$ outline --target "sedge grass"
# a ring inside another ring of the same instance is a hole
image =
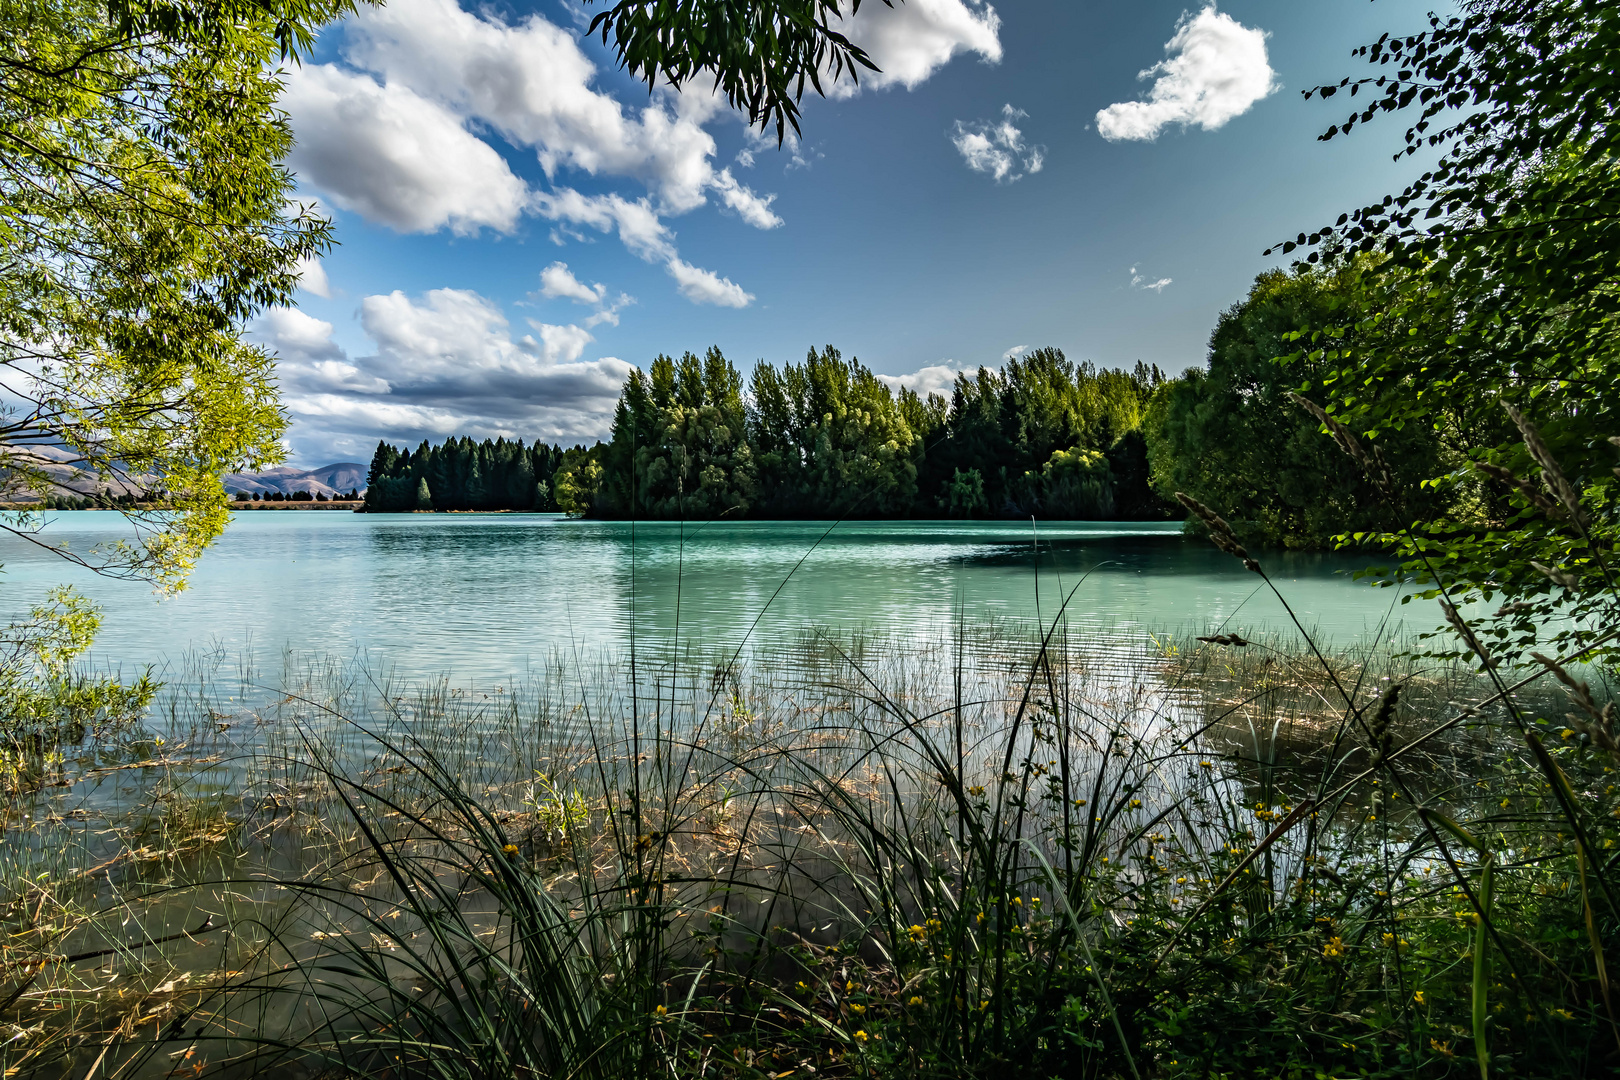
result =
[[[10,1006],[12,1075],[160,1075],[175,1069],[455,1077],[811,1074],[1145,1076],[1230,1074],[1449,1075],[1489,1034],[1494,1071],[1569,1075],[1603,1068],[1608,1025],[1596,986],[1611,914],[1587,901],[1547,792],[1492,729],[1489,707],[1403,757],[1398,750],[1460,702],[1490,696],[1464,669],[1371,654],[1325,657],[1368,704],[1399,698],[1388,721],[1401,787],[1298,654],[1211,644],[1142,651],[1134,669],[1105,665],[1057,619],[1036,639],[963,632],[930,648],[819,634],[759,663],[689,654],[637,675],[606,661],[544,670],[532,682],[474,694],[439,682],[413,688],[324,663],[246,706],[216,687],[170,703],[165,740],[197,762],[133,768],[149,797],[100,848],[37,843],[57,882],[115,852],[119,860],[82,890],[24,886],[36,863],[7,867],[18,903],[79,904],[38,980]],[[1585,796],[1604,801],[1602,762],[1574,739],[1551,750]],[[1435,845],[1411,801],[1470,820],[1483,849]],[[1485,921],[1472,917],[1489,864],[1496,896]],[[90,966],[61,961],[112,942],[123,950]],[[1474,964],[1488,929],[1494,966]]]

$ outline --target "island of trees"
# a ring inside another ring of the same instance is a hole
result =
[[[960,377],[949,398],[894,389],[858,361],[829,346],[781,368],[761,362],[746,381],[720,350],[654,359],[649,372],[634,371],[623,389],[609,440],[588,449],[460,439],[410,452],[379,444],[368,480],[368,510],[554,510],[609,518],[1029,517],[1105,519],[1168,516],[1170,505],[1151,491],[1143,423],[1148,404],[1166,380],[1158,370],[1140,364],[1132,373],[1072,363],[1057,349],[1040,349],[995,370]]]
[[[385,512],[464,510],[558,511],[587,517],[704,520],[719,518],[954,518],[1160,520],[1184,516],[1173,494],[1182,491],[1221,510],[1245,542],[1301,548],[1327,547],[1342,535],[1386,529],[1389,509],[1366,469],[1323,435],[1321,421],[1289,395],[1333,371],[1334,360],[1300,349],[1295,340],[1334,319],[1365,318],[1402,276],[1349,253],[1325,263],[1267,272],[1256,279],[1247,297],[1221,315],[1211,335],[1206,364],[1170,378],[1153,365],[1119,371],[1071,361],[1057,348],[1039,348],[1000,367],[961,374],[947,396],[898,388],[830,345],[782,367],[760,362],[746,379],[717,347],[702,355],[660,356],[624,384],[608,440],[586,448],[460,438],[407,450],[380,442],[371,465],[364,509]],[[1437,423],[1407,425],[1384,432],[1377,443],[1392,482],[1413,493],[1409,507],[1428,517],[1465,504],[1488,514],[1508,513],[1507,488],[1484,477],[1445,490],[1422,481],[1466,465],[1470,447],[1504,438],[1505,417],[1458,402],[1438,402]]]

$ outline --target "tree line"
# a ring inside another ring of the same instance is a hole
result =
[[[1158,369],[1142,365],[1128,372],[1069,362],[1059,349],[1038,349],[1005,365],[960,376],[949,397],[893,388],[858,361],[831,347],[810,351],[803,364],[758,364],[747,382],[717,348],[675,359],[660,354],[645,372],[634,370],[622,390],[609,439],[589,448],[460,439],[410,452],[380,442],[367,477],[366,510],[553,510],[595,517],[705,520],[716,517],[797,518],[863,517],[1166,518],[1172,505],[1151,489],[1144,421],[1151,398],[1167,381]]]
[[[538,442],[526,446],[522,440],[485,439],[481,444],[462,436],[435,446],[423,441],[414,452],[380,441],[369,468],[363,509],[370,512],[450,511],[556,511],[551,482],[565,453],[561,448]]]
[[[1173,497],[1178,490],[1217,508],[1245,543],[1308,549],[1329,548],[1345,536],[1379,534],[1392,524],[1380,484],[1409,492],[1403,512],[1427,519],[1462,513],[1497,522],[1512,514],[1506,485],[1468,471],[1471,448],[1500,443],[1507,416],[1437,397],[1431,421],[1388,428],[1376,440],[1385,475],[1380,481],[1322,433],[1322,421],[1290,396],[1333,375],[1339,352],[1369,345],[1369,335],[1410,335],[1410,328],[1372,317],[1411,283],[1372,256],[1338,251],[1331,258],[1258,275],[1247,296],[1219,316],[1203,364],[1170,378],[1148,364],[1124,371],[1069,361],[1058,348],[1038,348],[1001,366],[961,373],[947,394],[897,388],[832,346],[810,350],[802,364],[757,364],[746,379],[718,348],[655,360],[624,383],[608,438],[588,448],[459,439],[410,451],[380,442],[371,466],[365,508],[372,511],[457,510],[553,511],[609,519],[816,518],[950,518],[1160,520],[1185,516]],[[1424,484],[1460,469],[1474,480]],[[1300,348],[1301,336],[1314,335],[1316,350]]]

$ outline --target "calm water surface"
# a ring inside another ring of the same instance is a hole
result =
[[[815,625],[940,635],[960,612],[970,620],[1051,618],[1070,590],[1069,623],[1124,643],[1146,643],[1148,635],[1222,626],[1251,634],[1287,628],[1286,614],[1255,576],[1202,541],[1184,539],[1175,523],[1046,523],[1039,527],[1001,522],[805,522],[743,522],[691,526],[577,521],[549,515],[358,515],[342,511],[238,512],[224,537],[204,556],[186,593],[161,601],[143,584],[101,579],[14,539],[0,544],[6,606],[18,612],[55,583],[74,583],[101,604],[105,619],[95,656],[105,666],[177,668],[191,651],[220,649],[273,667],[284,654],[360,657],[408,676],[448,675],[459,681],[500,680],[568,649],[622,652],[634,631],[641,650],[667,649],[673,641],[713,648],[784,641]],[[1387,619],[1413,630],[1431,628],[1433,611],[1395,604],[1396,595],[1349,579],[1361,562],[1332,555],[1270,554],[1264,561],[1302,620],[1336,642],[1367,638]],[[80,551],[121,535],[121,518],[106,512],[54,513],[45,536]]]

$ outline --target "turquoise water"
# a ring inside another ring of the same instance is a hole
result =
[[[634,635],[644,655],[680,643],[714,649],[789,641],[815,626],[941,636],[959,612],[971,621],[1051,619],[1069,592],[1069,624],[1123,645],[1148,644],[1148,635],[1221,627],[1254,634],[1289,626],[1280,603],[1237,563],[1171,524],[1081,523],[1022,524],[1001,522],[742,522],[691,526],[578,521],[547,515],[358,515],[342,511],[240,512],[222,539],[204,556],[186,593],[162,600],[141,583],[102,579],[14,538],[0,544],[6,607],[18,613],[55,583],[74,583],[102,606],[106,622],[95,651],[99,665],[174,670],[199,649],[253,659],[262,671],[286,655],[358,658],[409,677],[447,675],[460,682],[501,680],[573,649],[621,655]],[[1416,631],[1434,626],[1434,611],[1395,604],[1396,595],[1349,579],[1361,562],[1340,556],[1277,553],[1263,560],[1302,620],[1336,643],[1365,640],[1389,617]],[[81,550],[121,535],[122,519],[105,511],[54,513],[43,538]]]

